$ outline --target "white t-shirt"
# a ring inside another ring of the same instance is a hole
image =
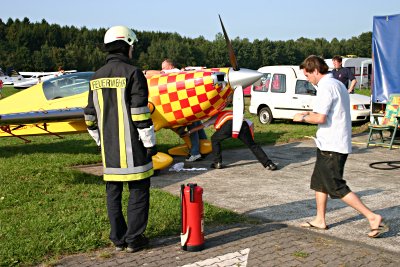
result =
[[[164,70],[160,71],[163,73],[169,73],[180,72],[180,70],[176,68],[172,69]]]
[[[351,136],[352,132],[351,124],[350,103],[349,93],[343,84],[339,81],[333,78],[332,74],[329,73],[322,78],[318,83],[317,87],[317,94],[316,103],[313,111],[327,116],[325,124],[319,124],[316,136],[316,143],[319,149],[323,151],[330,151],[344,154],[348,154],[352,152]]]

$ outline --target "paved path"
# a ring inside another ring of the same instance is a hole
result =
[[[366,205],[384,217],[391,230],[379,239],[367,238],[368,222],[355,211],[345,205],[339,200],[328,200],[327,219],[330,229],[326,231],[310,230],[298,228],[299,223],[312,219],[315,213],[314,193],[309,188],[309,182],[315,159],[315,149],[313,140],[263,147],[271,158],[279,164],[280,170],[272,172],[265,170],[254,158],[248,149],[224,151],[223,157],[226,168],[218,170],[174,172],[165,169],[152,181],[152,185],[179,196],[180,184],[195,182],[204,188],[203,198],[206,202],[244,214],[262,219],[264,223],[257,225],[232,225],[219,228],[206,229],[206,248],[200,252],[186,252],[181,250],[178,237],[151,241],[151,249],[132,254],[124,253],[116,253],[110,248],[83,255],[73,255],[60,260],[57,266],[400,266],[400,150],[377,147],[366,149],[364,143],[367,137],[363,135],[354,138],[353,154],[349,156],[345,170],[345,177],[351,189],[358,194]],[[209,168],[210,158],[205,160],[189,164],[185,163],[185,168]],[[88,168],[84,170],[93,173],[100,172],[99,167]],[[177,158],[176,162],[183,161],[183,158]]]

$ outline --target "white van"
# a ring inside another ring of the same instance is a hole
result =
[[[275,119],[285,119],[292,120],[296,113],[306,111],[312,111],[315,99],[316,90],[312,84],[308,82],[302,71],[298,66],[266,66],[257,70],[264,74],[260,81],[253,85],[251,91],[251,99],[249,108],[249,112],[258,115],[259,121],[263,124],[269,124]],[[350,94],[351,116],[352,121],[364,121],[368,120],[370,111],[370,97],[358,94]]]

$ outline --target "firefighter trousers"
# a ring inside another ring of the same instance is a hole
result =
[[[128,184],[130,194],[129,195],[127,211],[127,219],[126,221],[122,211],[122,195],[124,182],[106,182],[107,202],[107,207],[108,215],[111,227],[110,234],[110,240],[117,246],[124,246],[133,242],[137,237],[145,232],[147,226],[149,210],[150,190],[150,178],[137,181],[129,181]]]

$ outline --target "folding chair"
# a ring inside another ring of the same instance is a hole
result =
[[[373,123],[369,125],[370,132],[368,137],[367,148],[370,144],[381,145],[389,145],[389,149],[391,149],[395,139],[397,130],[400,126],[400,94],[393,94],[389,96],[389,100],[386,105],[385,112],[384,114],[372,114],[374,121]],[[383,132],[385,131],[391,132],[389,137],[384,137]],[[379,139],[373,139],[373,134],[377,132],[379,135]],[[380,125],[378,118],[383,117]]]

